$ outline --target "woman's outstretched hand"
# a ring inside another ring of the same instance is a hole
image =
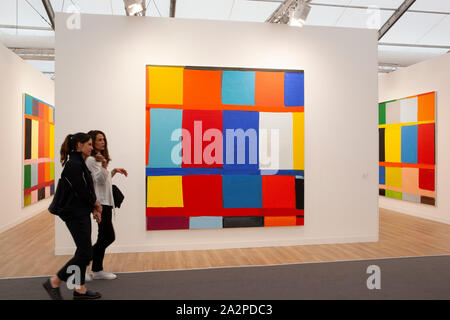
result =
[[[119,173],[125,175],[127,178],[128,174],[126,170],[127,169],[121,168],[116,168],[114,169],[113,169],[111,173],[112,173],[112,177],[113,176],[117,173]]]

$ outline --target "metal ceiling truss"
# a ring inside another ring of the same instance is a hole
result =
[[[42,0],[43,5],[45,9],[51,24],[52,29],[55,30],[55,14],[52,6],[50,0]]]
[[[272,23],[287,24],[289,21],[289,11],[297,5],[297,0],[284,0],[279,6],[272,14],[272,15],[267,18],[265,22]]]
[[[399,7],[385,23],[380,29],[378,32],[378,40],[380,40],[389,30],[401,17],[415,2],[417,0],[405,0]]]
[[[28,60],[54,61],[55,59],[55,49],[41,48],[18,48],[10,47],[12,48],[8,48],[23,59]]]
[[[351,5],[326,3],[322,3],[310,2],[311,3],[307,3],[311,6],[316,6],[341,8],[348,9],[373,9],[375,8],[384,11],[395,11],[398,9],[394,8],[388,8],[372,6],[363,6]],[[415,10],[408,10],[409,13],[423,13],[430,14],[449,15],[450,13],[450,12],[438,11]],[[263,2],[275,2],[280,3],[284,1],[285,0],[248,0],[246,1]]]

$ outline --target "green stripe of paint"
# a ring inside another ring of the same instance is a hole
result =
[[[389,197],[402,200],[402,193],[400,192],[398,192],[390,190],[386,190],[386,197]]]
[[[386,124],[386,103],[380,103],[379,106],[379,125]]]
[[[24,189],[27,189],[31,187],[31,165],[25,165],[24,168]]]

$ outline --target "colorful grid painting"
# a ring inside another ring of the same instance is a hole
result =
[[[392,198],[426,204],[435,205],[435,120],[436,92],[432,92],[395,100],[379,103],[379,185],[380,195]]]
[[[23,206],[25,207],[37,202],[54,194],[54,180],[55,164],[54,159],[55,127],[55,111],[54,107],[25,93],[24,100],[24,164],[24,171],[23,177],[24,181],[23,188],[24,195]]]
[[[232,228],[245,227],[295,226],[304,225],[304,72],[297,70],[236,69],[232,68],[165,66],[146,66],[146,208],[147,230]]]

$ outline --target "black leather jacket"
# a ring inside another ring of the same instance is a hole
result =
[[[91,174],[84,161],[80,152],[71,152],[69,155],[69,159],[65,165],[63,171],[61,175],[62,179],[64,176],[70,182],[72,190],[75,194],[71,204],[72,207],[81,207],[88,208],[92,211],[94,207],[94,203],[96,202],[96,198],[94,186]]]

